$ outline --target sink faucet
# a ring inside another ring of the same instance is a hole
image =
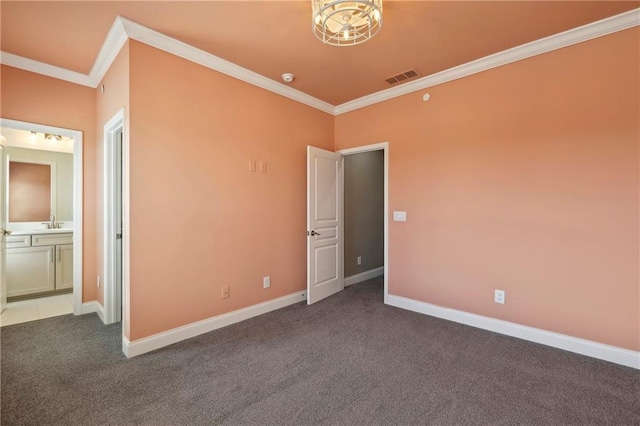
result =
[[[46,229],[56,229],[59,225],[59,223],[56,223],[55,216],[53,215],[50,216],[50,221],[48,222],[40,222],[44,225],[46,225]]]

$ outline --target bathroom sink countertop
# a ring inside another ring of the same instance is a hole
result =
[[[68,233],[73,233],[73,229],[69,228],[63,228],[59,229],[47,229],[25,230],[18,230],[12,231],[11,235],[24,235],[45,234]]]

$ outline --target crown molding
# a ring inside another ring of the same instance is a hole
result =
[[[128,39],[121,17],[117,17],[111,27],[89,74],[89,77],[93,84],[93,88],[97,87],[104,77],[120,51]]]
[[[521,60],[609,34],[631,28],[640,25],[640,8],[620,14],[519,46],[466,63],[419,79],[405,84],[368,95],[342,104],[335,107],[334,115],[339,115],[394,98],[458,79]]]
[[[339,115],[381,102],[521,60],[640,25],[640,7],[627,12],[500,52],[450,69],[439,72],[399,86],[378,92],[335,106],[216,56],[119,16],[114,22],[102,46],[89,75],[69,70],[5,52],[0,52],[0,63],[6,65],[93,88],[97,87],[126,41],[130,38],[277,94],[332,115]]]
[[[129,38],[133,39],[169,53],[256,86],[330,114],[334,114],[334,106],[304,93],[216,56],[129,20],[125,18],[119,17]]]
[[[88,75],[30,59],[6,52],[2,51],[0,54],[0,64],[9,66],[31,72],[85,86],[94,87],[92,82]]]

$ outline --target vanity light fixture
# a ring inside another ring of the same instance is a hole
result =
[[[30,131],[30,135],[28,137],[29,141],[32,142],[36,142],[37,140],[37,132],[33,131]]]
[[[382,26],[382,0],[312,0],[312,28],[315,36],[325,44],[340,46],[349,46],[359,44],[370,39],[378,33]]]
[[[45,133],[45,138],[46,140],[55,141],[60,141],[62,140],[62,136],[60,135]]]

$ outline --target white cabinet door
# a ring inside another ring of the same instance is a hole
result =
[[[73,244],[61,245],[56,246],[56,281],[55,288],[56,290],[73,288]]]
[[[6,250],[6,268],[7,296],[10,297],[34,293],[50,291],[55,289],[55,246],[43,246],[41,247],[13,248]]]

